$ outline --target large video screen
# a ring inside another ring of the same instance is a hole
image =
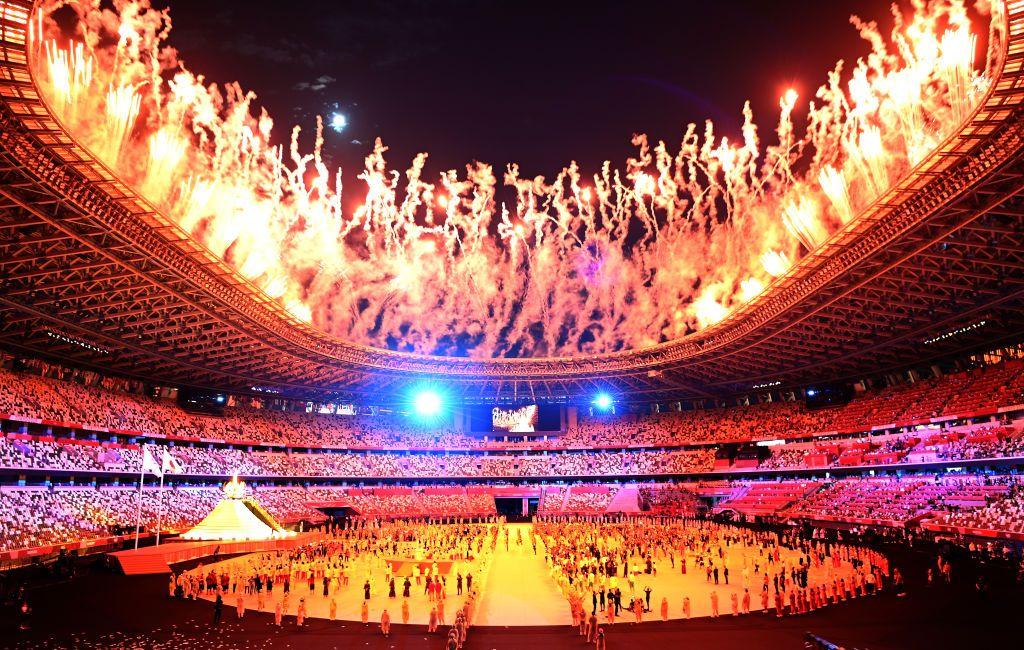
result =
[[[557,405],[531,405],[509,406],[477,405],[469,408],[469,431],[477,433],[534,433],[559,431],[561,427],[561,408]]]
[[[513,433],[535,433],[538,420],[538,405],[529,405],[512,409],[505,409],[498,407],[492,408],[492,430]]]

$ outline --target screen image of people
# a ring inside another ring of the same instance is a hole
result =
[[[538,405],[529,405],[510,410],[497,407],[492,409],[492,426],[495,431],[506,431],[512,433],[522,433],[535,432],[538,418]]]

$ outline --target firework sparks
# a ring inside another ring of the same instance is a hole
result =
[[[895,29],[886,39],[873,23],[852,20],[871,49],[845,76],[837,64],[808,106],[807,128],[801,134],[790,117],[801,98],[790,89],[781,98],[776,144],[762,144],[748,106],[739,138],[720,137],[711,123],[687,126],[677,149],[636,136],[637,154],[618,169],[608,163],[588,175],[572,163],[553,178],[524,176],[515,164],[498,173],[482,162],[425,179],[426,154],[420,154],[403,174],[387,166],[386,147],[378,140],[344,203],[340,170],[329,170],[320,156],[324,125],[318,122],[311,152],[301,149],[302,130],[293,129],[290,147],[271,147],[272,119],[254,108],[255,97],[233,84],[212,86],[186,68],[166,44],[171,18],[142,0],[108,3],[86,0],[68,5],[79,17],[70,42],[49,16],[64,0],[51,0],[33,20],[34,71],[52,108],[80,141],[195,237],[298,318],[354,342],[436,354],[507,355],[569,355],[635,348],[668,340],[721,321],[731,310],[758,295],[807,251],[814,249],[916,164],[963,120],[986,87],[986,74],[974,66],[976,43],[963,0],[915,2],[909,18],[894,9]],[[325,126],[338,133],[348,126],[347,116],[333,112]],[[507,205],[495,199],[499,181],[516,197]],[[990,9],[995,30],[1001,6]]]

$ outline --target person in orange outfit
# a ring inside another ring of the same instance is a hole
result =
[[[437,612],[436,608],[432,608],[429,615],[428,628],[428,632],[432,633],[436,631],[438,627],[438,621]]]
[[[382,633],[384,637],[389,637],[390,633],[391,619],[389,614],[386,608],[382,612],[380,623],[380,628]]]

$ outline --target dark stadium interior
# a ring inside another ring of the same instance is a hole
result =
[[[413,1],[274,5],[136,0],[0,0],[0,646],[16,648],[462,648],[669,647],[852,649],[1003,647],[1019,645],[1024,566],[1024,2],[1001,0],[674,3]]]

